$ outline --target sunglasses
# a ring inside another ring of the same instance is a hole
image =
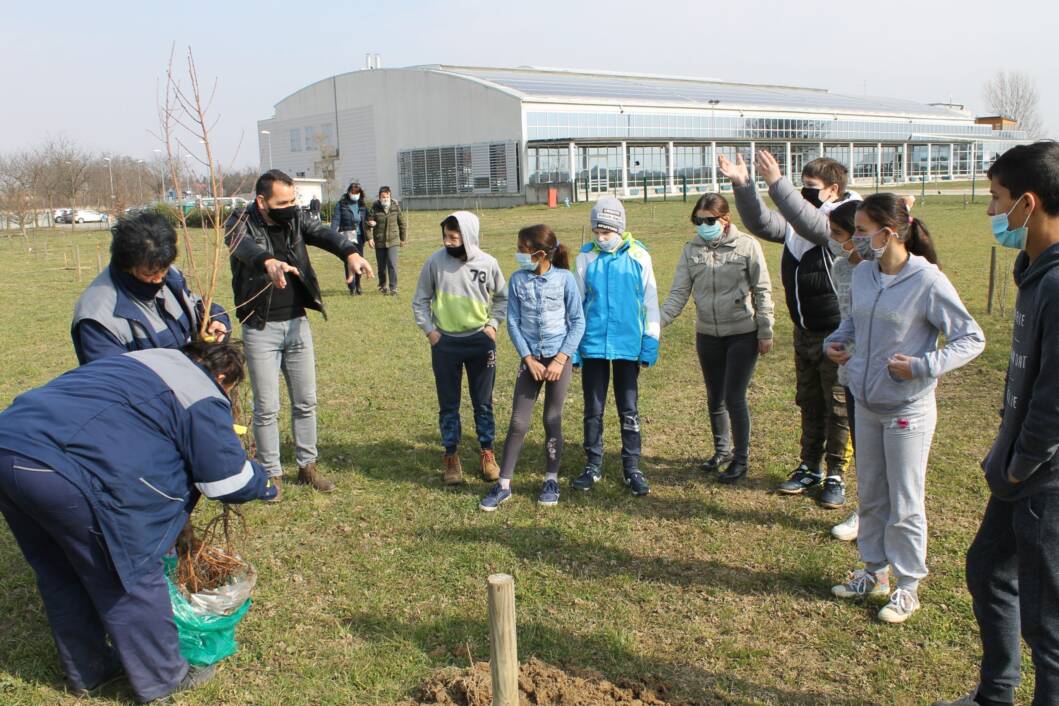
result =
[[[704,217],[693,216],[692,219],[693,224],[697,226],[704,224],[711,226],[715,224],[719,219],[721,217],[715,216]]]

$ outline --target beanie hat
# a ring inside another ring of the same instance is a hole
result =
[[[624,233],[626,225],[626,216],[624,206],[620,200],[612,196],[602,196],[595,202],[590,215],[591,230],[606,230],[620,234]]]

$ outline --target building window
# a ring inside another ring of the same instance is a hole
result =
[[[302,151],[301,128],[294,128],[289,131],[290,139],[290,152],[298,152]]]
[[[519,193],[521,186],[519,182],[518,143],[513,141],[404,150],[399,152],[398,161],[402,196],[430,196],[497,193]]]

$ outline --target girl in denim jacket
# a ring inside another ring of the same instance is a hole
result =
[[[493,511],[512,496],[510,485],[541,387],[546,388],[543,418],[546,436],[546,476],[537,501],[541,506],[555,506],[559,498],[558,476],[562,446],[561,416],[572,374],[572,360],[585,329],[579,288],[569,269],[569,252],[547,225],[535,225],[519,231],[516,259],[520,268],[510,277],[507,323],[509,334],[521,360],[515,386],[511,421],[503,449],[500,479],[478,505],[482,511]]]

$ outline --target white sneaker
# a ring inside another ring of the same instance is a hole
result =
[[[849,518],[842,522],[833,526],[830,531],[832,536],[837,539],[843,541],[853,541],[857,539],[859,528],[859,517],[857,513],[853,513]]]
[[[885,597],[889,594],[889,578],[888,573],[874,573],[862,568],[848,574],[846,583],[832,586],[832,592],[836,597],[848,599],[860,599],[870,597],[876,598]]]
[[[932,706],[977,706],[976,698],[977,694],[977,687],[975,690],[963,697],[950,701],[937,701],[932,704]]]
[[[895,624],[903,623],[913,613],[920,608],[917,592],[898,587],[890,596],[889,602],[879,612],[877,617],[883,622]]]

